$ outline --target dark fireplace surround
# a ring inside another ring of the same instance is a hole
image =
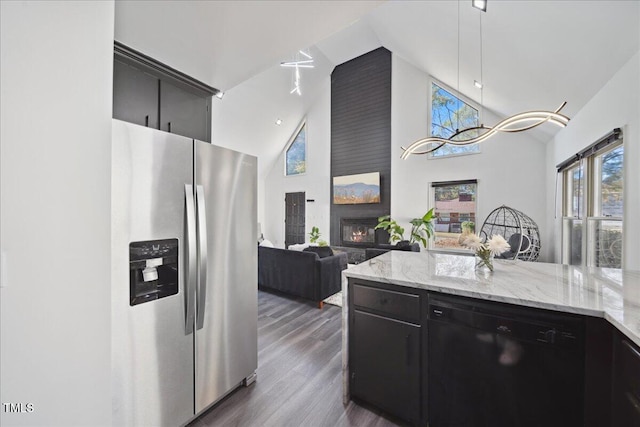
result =
[[[378,217],[389,214],[391,210],[391,85],[392,57],[391,52],[382,47],[335,67],[331,75],[331,177],[373,172],[380,172],[380,202],[368,204],[330,204],[330,243],[334,251],[346,252],[349,257],[349,263],[354,264],[365,261],[365,249],[388,241],[389,235],[383,230],[375,230],[375,237],[373,243],[368,230],[376,227]],[[361,224],[366,228],[366,232],[359,230],[353,220],[366,220]],[[345,219],[347,226],[352,226],[345,239]],[[362,134],[362,129],[367,129],[366,137]],[[330,194],[333,199],[333,189]]]
[[[384,230],[374,230],[379,221],[374,217],[370,218],[340,218],[340,245],[346,247],[363,248],[374,247],[379,243],[384,242]]]

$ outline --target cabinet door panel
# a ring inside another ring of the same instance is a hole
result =
[[[210,142],[209,131],[209,122],[208,99],[200,97],[162,80],[160,95],[160,129],[169,132],[189,137],[203,141]]]
[[[119,61],[115,60],[114,65],[113,112],[113,118],[157,129],[159,124],[158,119],[158,103],[159,81],[158,79],[146,73]]]
[[[351,395],[375,405],[400,418],[415,422],[419,421],[420,379],[420,326],[354,310],[350,346]]]
[[[640,427],[640,350],[635,345],[624,338],[617,336],[615,340],[614,355],[614,363],[613,406],[613,427]]]

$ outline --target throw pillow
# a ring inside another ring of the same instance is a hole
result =
[[[301,251],[308,247],[309,245],[309,243],[304,243],[300,244],[293,244],[288,246],[287,249],[290,250],[294,250]]]
[[[266,247],[270,247],[272,248],[274,247],[273,243],[268,240],[264,239],[260,244],[260,246]]]

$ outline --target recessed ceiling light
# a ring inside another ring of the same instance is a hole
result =
[[[487,0],[472,0],[472,6],[484,12],[486,12],[487,8]]]
[[[479,89],[482,89],[483,86],[482,83],[481,83],[476,80],[474,80],[474,86]]]
[[[282,120],[278,118],[275,122],[275,124],[279,126],[280,125],[282,124]]]

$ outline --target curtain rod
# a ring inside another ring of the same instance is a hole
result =
[[[622,138],[622,130],[619,128],[615,128],[606,135],[584,149],[562,162],[556,166],[558,174],[561,172],[582,159],[593,155],[602,150],[606,147]]]

